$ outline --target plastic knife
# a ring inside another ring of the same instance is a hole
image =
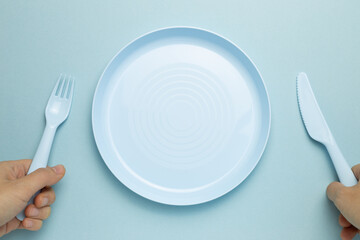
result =
[[[350,167],[341,152],[327,124],[319,107],[313,92],[307,76],[305,73],[299,73],[297,77],[297,90],[298,102],[302,118],[306,129],[311,138],[323,144],[326,148],[331,158],[336,171],[339,178],[340,182],[346,186],[352,186],[358,183]]]

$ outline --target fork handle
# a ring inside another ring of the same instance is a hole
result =
[[[53,141],[56,131],[57,127],[46,124],[43,134],[38,147],[27,174],[31,173],[39,168],[45,168],[47,165],[50,152]],[[25,217],[24,210],[17,215],[17,217],[21,222]],[[27,205],[32,204],[35,197],[40,191],[39,191],[35,194],[34,194],[30,200]]]
[[[51,148],[57,128],[48,124],[46,124],[43,134],[36,152],[29,169],[27,174],[29,174],[39,168],[45,168],[47,165]]]

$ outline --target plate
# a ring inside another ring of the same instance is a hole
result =
[[[157,202],[173,205],[191,205],[206,202],[222,196],[237,186],[250,174],[257,164],[265,148],[270,130],[270,104],[265,85],[259,72],[247,55],[234,44],[221,36],[206,30],[189,27],[172,27],[158,30],[148,33],[134,40],[117,53],[107,66],[99,80],[93,100],[92,116],[93,132],[98,149],[104,161],[113,174],[128,188],[144,197]]]

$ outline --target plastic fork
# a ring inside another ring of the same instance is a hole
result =
[[[40,168],[45,168],[47,165],[50,152],[55,134],[58,126],[66,120],[69,114],[71,106],[74,86],[74,81],[73,77],[61,74],[54,88],[48,101],[47,106],[45,111],[46,123],[45,129],[34,157],[29,169],[28,174]],[[17,215],[18,219],[22,221],[25,217],[24,210]],[[39,193],[36,193],[30,200],[28,204],[33,203],[33,199]]]

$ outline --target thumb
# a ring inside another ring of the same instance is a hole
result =
[[[18,183],[22,186],[23,191],[29,196],[33,196],[36,192],[40,190],[46,186],[50,186],[55,184],[62,179],[65,174],[65,169],[63,165],[56,165],[58,166],[52,167],[40,168],[24,177],[18,179]]]
[[[347,192],[348,193],[350,189],[346,187],[342,184],[339,182],[332,182],[327,188],[326,192],[329,199],[336,205],[337,205],[341,202],[340,200],[347,196]]]
[[[358,164],[354,166],[353,165],[352,170],[356,178],[359,180],[360,176],[360,164]]]

